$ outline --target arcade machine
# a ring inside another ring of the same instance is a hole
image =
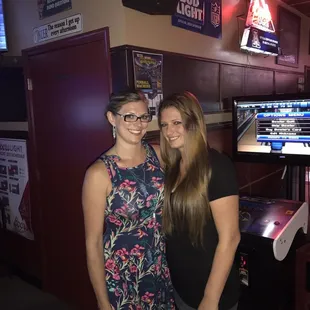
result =
[[[241,197],[239,214],[241,235],[242,235],[238,251],[240,260],[239,271],[241,283],[241,296],[238,310],[293,310],[294,298],[295,250],[305,243],[305,236],[308,226],[308,204],[295,201],[270,199],[254,197]]]

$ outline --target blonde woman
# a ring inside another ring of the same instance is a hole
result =
[[[163,214],[163,228],[167,236],[167,257],[171,275],[172,283],[175,289],[175,299],[179,310],[237,310],[239,281],[237,270],[234,265],[235,254],[240,238],[238,219],[238,211],[239,205],[237,184],[233,165],[229,158],[212,149],[208,149],[205,124],[202,110],[198,101],[192,94],[187,92],[173,95],[163,100],[159,107],[158,123],[161,131],[161,154],[165,167],[165,190]]]

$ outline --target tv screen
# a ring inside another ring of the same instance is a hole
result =
[[[3,51],[7,51],[7,45],[6,32],[4,16],[3,4],[3,0],[0,0],[0,52]]]
[[[292,94],[290,95],[258,96],[240,97],[233,98],[233,154],[236,161],[266,162],[281,163],[303,165],[310,165],[310,94]]]

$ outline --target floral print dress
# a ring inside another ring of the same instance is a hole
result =
[[[174,309],[173,291],[166,259],[164,237],[161,233],[161,219],[163,199],[164,176],[154,149],[144,142],[147,156],[144,163],[132,168],[120,168],[117,164],[119,157],[115,155],[103,155],[99,158],[105,163],[112,182],[112,190],[107,199],[105,215],[104,252],[107,288],[110,302],[113,309],[118,310],[167,309]]]

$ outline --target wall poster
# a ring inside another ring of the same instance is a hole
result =
[[[154,120],[157,116],[159,103],[163,98],[163,89],[162,85],[163,75],[163,54],[146,53],[146,52],[133,51],[133,57],[134,77],[135,89],[143,91],[149,101],[149,108]]]
[[[37,0],[37,4],[39,16],[40,20],[54,15],[67,10],[72,9],[72,1],[70,0]]]
[[[295,14],[279,6],[278,13],[278,32],[280,51],[279,55],[276,59],[276,64],[281,65],[298,68],[299,58],[300,33],[301,25],[301,18]]]
[[[0,211],[1,209],[0,216],[1,226],[8,230],[16,233],[30,240],[34,240],[34,236],[31,223],[31,214],[30,201],[29,182],[26,140],[14,139],[0,139]]]

